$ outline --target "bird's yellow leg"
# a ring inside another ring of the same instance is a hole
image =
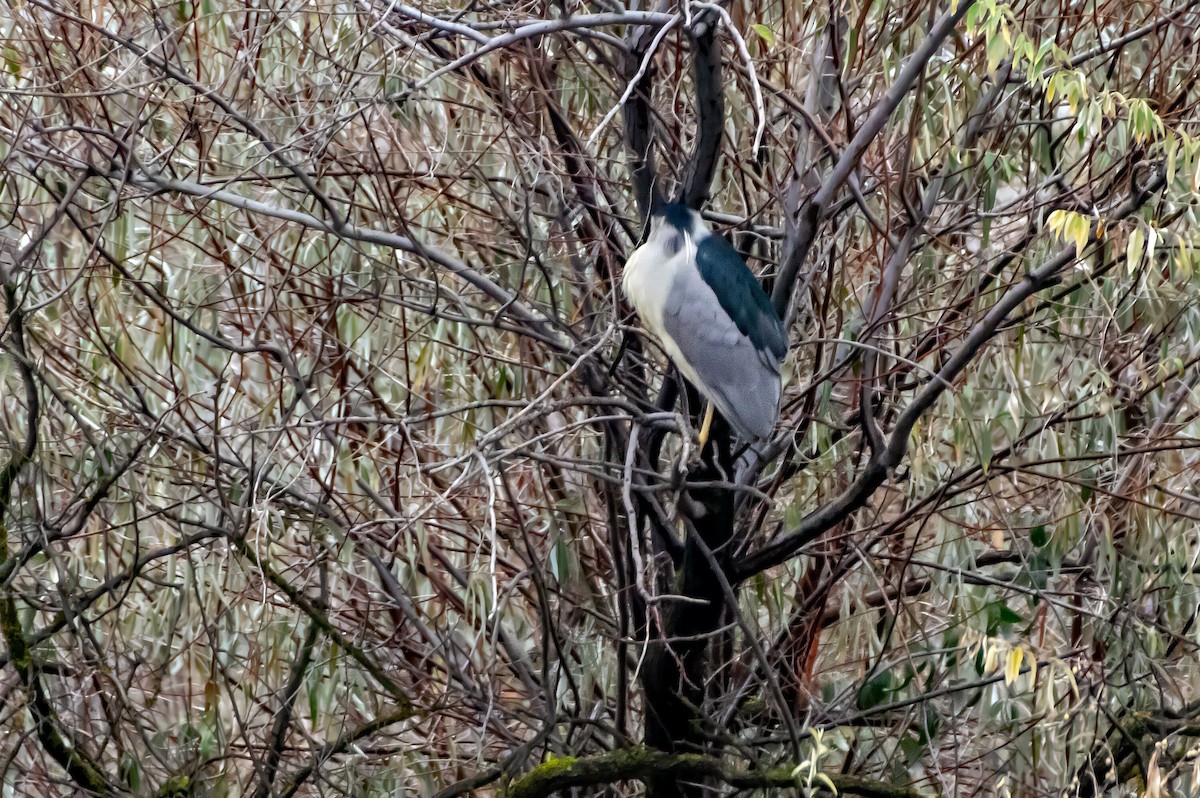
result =
[[[714,413],[714,407],[710,401],[706,405],[706,409],[701,429],[699,433],[699,443],[702,450],[707,442],[709,437]]]

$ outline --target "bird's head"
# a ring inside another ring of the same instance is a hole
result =
[[[665,255],[672,256],[681,250],[690,238],[693,244],[710,235],[699,213],[682,204],[673,203],[662,206],[651,218],[650,233],[646,243],[660,248]]]

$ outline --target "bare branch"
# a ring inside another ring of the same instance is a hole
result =
[[[826,176],[817,192],[805,201],[798,211],[799,223],[786,242],[779,273],[772,292],[772,299],[778,313],[785,318],[795,290],[797,278],[832,200],[850,175],[924,69],[973,4],[975,0],[963,0],[951,11],[947,12],[935,22],[925,40],[910,57],[892,85],[843,151],[834,167]]]

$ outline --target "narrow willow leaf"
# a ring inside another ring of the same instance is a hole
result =
[[[1145,248],[1146,238],[1140,227],[1135,227],[1130,233],[1128,238],[1126,255],[1127,261],[1126,266],[1129,273],[1135,272],[1141,262]]]
[[[1024,651],[1022,647],[1018,646],[1009,651],[1006,661],[1004,672],[1004,678],[1006,685],[1010,686],[1016,681],[1020,674],[1024,656]]]
[[[752,26],[752,30],[761,38],[768,48],[772,48],[776,45],[777,39],[776,35],[772,29],[766,25],[761,23],[756,23]]]

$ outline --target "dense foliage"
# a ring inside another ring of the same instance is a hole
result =
[[[0,360],[0,773],[5,795],[546,795],[552,790],[656,796],[830,790],[862,795],[1184,795],[1200,789],[1199,579],[1200,353],[1200,43],[1200,2],[712,3],[474,3],[13,0],[1,15],[0,218],[7,227]],[[620,270],[657,195],[687,199],[743,252],[789,320],[784,403],[775,438],[750,453],[731,449],[727,429],[698,453],[696,395],[681,385],[620,294]]]

